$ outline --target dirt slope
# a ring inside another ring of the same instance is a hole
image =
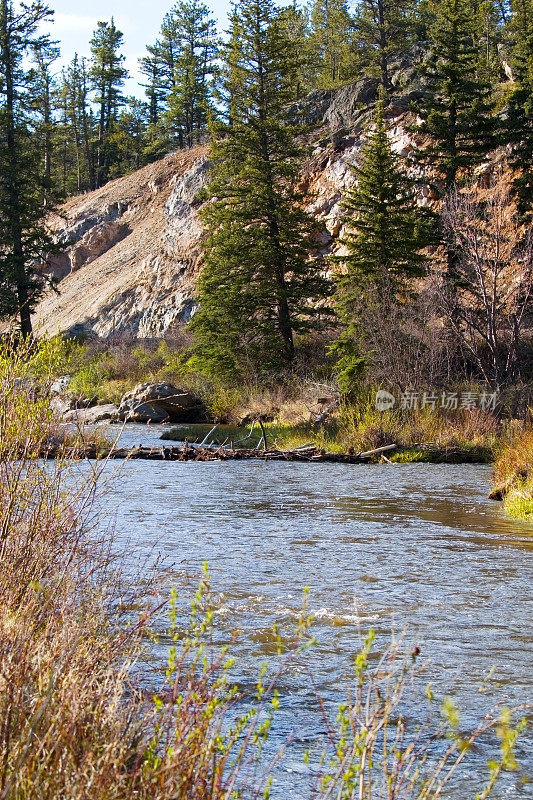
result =
[[[49,292],[39,305],[35,315],[36,329],[53,334],[79,325],[104,337],[115,331],[129,332],[142,337],[159,335],[171,329],[177,321],[187,319],[193,306],[192,293],[200,256],[199,241],[201,229],[194,203],[205,169],[205,148],[199,148],[173,154],[130,175],[112,182],[99,190],[70,200],[61,210],[61,216],[53,220],[54,226],[68,246],[66,255],[57,259],[53,269],[59,280],[59,294]]]

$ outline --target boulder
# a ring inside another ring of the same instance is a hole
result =
[[[118,420],[118,409],[116,405],[112,404],[105,404],[88,408],[79,408],[70,410],[63,414],[63,421],[68,422],[75,423],[79,425],[91,425],[101,421],[108,420]]]
[[[160,383],[154,384],[144,383],[138,385],[123,396],[118,411],[120,419],[131,422],[147,423],[176,422],[197,422],[205,419],[205,410],[201,399],[192,393],[179,388],[169,383]]]

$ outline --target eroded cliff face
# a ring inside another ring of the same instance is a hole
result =
[[[112,182],[99,190],[70,200],[52,222],[60,239],[67,244],[66,252],[52,264],[52,272],[59,280],[57,293],[49,292],[39,305],[35,315],[36,329],[50,333],[74,329],[103,336],[116,332],[126,332],[139,337],[157,337],[169,332],[177,322],[188,319],[194,307],[193,293],[201,256],[200,240],[202,233],[195,198],[205,179],[206,148],[199,147],[192,150],[173,154],[130,175]]]
[[[60,239],[67,244],[67,251],[53,263],[52,270],[58,281],[59,295],[51,292],[40,302],[35,315],[36,329],[52,334],[60,331],[92,332],[103,337],[118,332],[142,338],[161,337],[189,319],[195,308],[194,292],[201,261],[202,228],[198,213],[198,193],[207,180],[207,147],[198,148],[173,154],[130,175],[112,182],[98,191],[69,200],[53,223]],[[309,194],[309,209],[322,225],[317,250],[321,256],[339,249],[337,241],[343,230],[342,195],[356,180],[350,164],[356,162],[364,137],[364,121],[376,92],[376,81],[368,80],[334,91],[314,92],[294,109],[295,115],[312,123],[315,130],[308,140],[310,155],[302,173],[302,181]],[[394,100],[389,113],[389,121],[394,149],[408,161],[414,147],[413,135],[408,130],[413,120],[408,111],[410,95],[405,93]],[[419,190],[419,204],[432,203],[432,189],[422,184]]]

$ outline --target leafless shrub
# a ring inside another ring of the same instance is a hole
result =
[[[443,227],[454,245],[457,272],[453,285],[450,280],[442,280],[440,295],[444,309],[457,336],[470,355],[484,379],[496,389],[524,377],[528,366],[524,357],[533,322],[533,232],[521,230],[509,193],[504,190],[494,190],[493,194],[482,203],[469,194],[457,192],[450,196],[443,211]]]

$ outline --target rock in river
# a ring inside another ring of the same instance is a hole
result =
[[[141,423],[146,422],[160,423],[165,422],[197,422],[205,419],[205,410],[201,399],[192,393],[179,388],[169,383],[160,383],[154,384],[144,383],[138,385],[123,396],[119,408],[119,416],[122,420]]]

